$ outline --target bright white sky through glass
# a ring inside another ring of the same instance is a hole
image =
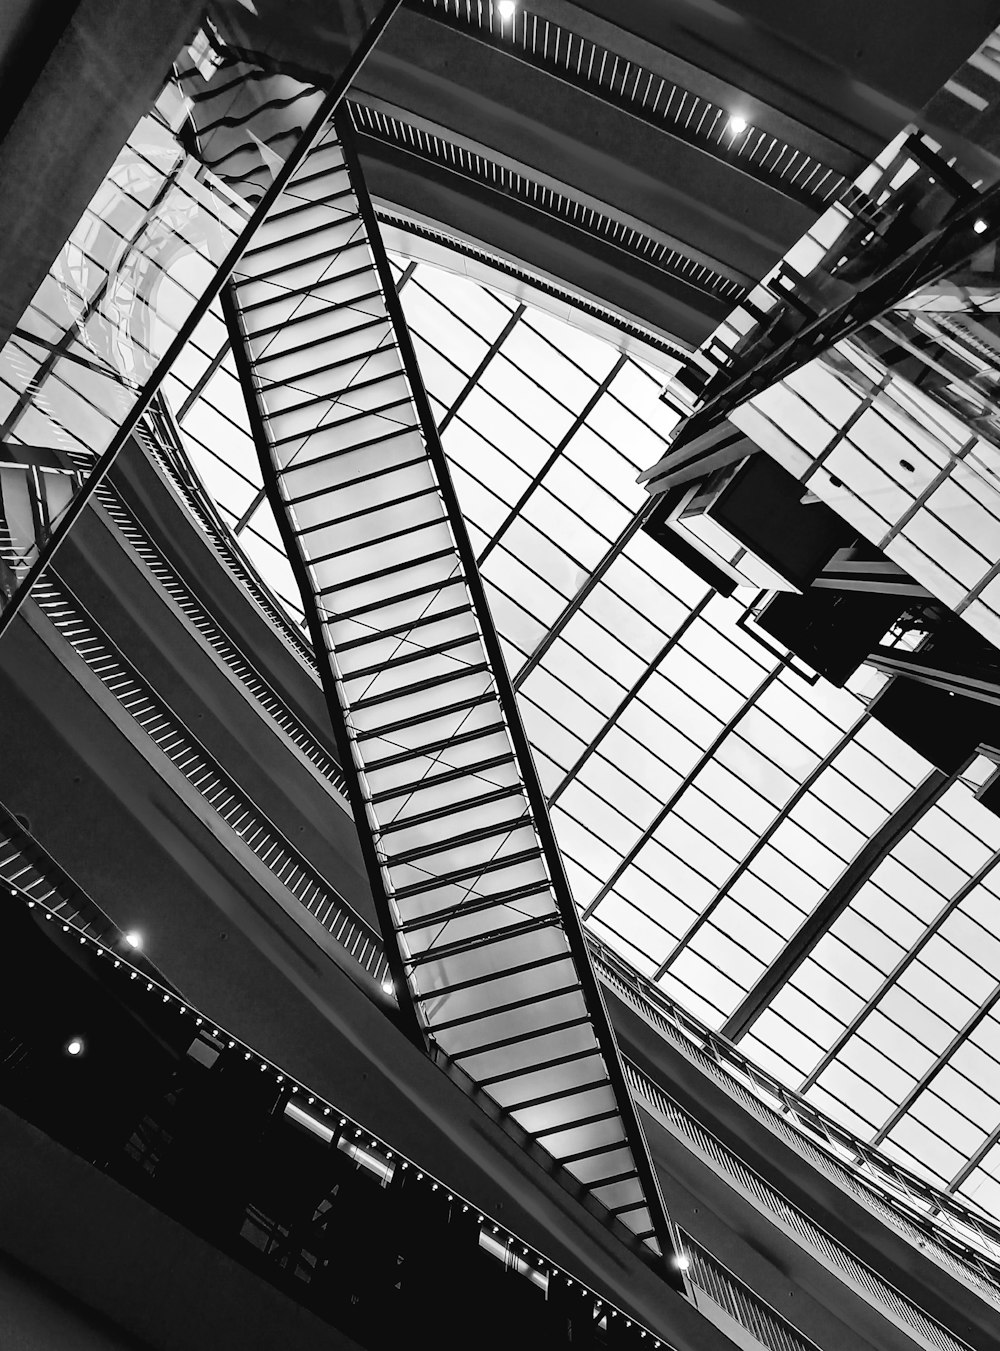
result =
[[[641,532],[632,537],[571,617],[566,609],[646,499],[635,476],[662,456],[674,416],[659,399],[662,376],[582,330],[459,275],[420,262],[406,279],[401,298],[452,469],[578,904],[596,935],[711,1026],[720,1028],[858,852],[931,770],[929,764],[867,716],[867,702],[883,678],[863,667],[844,690],[805,682],[736,624],[751,596],[721,597]],[[1000,823],[960,780],[898,844],[741,1041],[743,1051],[896,1158],[997,1215],[1000,1208],[1000,942],[994,936],[1000,881],[991,870],[1000,846]],[[246,552],[298,619],[298,595],[266,501],[230,356],[224,356],[189,408],[190,391],[225,348],[222,320],[214,313],[205,319],[165,390],[181,421],[188,453]]]

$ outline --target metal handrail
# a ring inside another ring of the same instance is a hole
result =
[[[720,1036],[628,966],[591,932],[586,936],[599,973],[652,1020],[655,1026],[765,1123],[808,1160],[912,1242],[936,1258],[992,1302],[1000,1304],[1000,1227],[962,1205],[955,1197],[928,1184],[869,1145],[743,1055],[733,1044]],[[156,457],[187,502],[188,487],[160,451]],[[774,1110],[769,1099],[779,1103],[782,1110]]]
[[[380,980],[386,977],[387,966],[379,937],[338,897],[325,893],[315,874],[275,832],[145,683],[137,675],[61,584],[51,577],[39,584],[35,601],[121,704],[277,877],[324,924],[366,970]],[[795,1232],[819,1251],[866,1292],[940,1351],[960,1351],[965,1345],[918,1309],[828,1235],[674,1103],[654,1082],[627,1061],[625,1073],[633,1090],[675,1124],[765,1208],[793,1225]],[[613,989],[623,988],[596,951],[598,970]]]
[[[63,582],[51,569],[36,585],[31,596],[41,613],[47,618],[140,729],[160,749],[213,810],[232,829],[276,879],[321,925],[369,976],[379,983],[389,980],[388,967],[380,936],[303,856],[201,744],[166,703],[138,673]]]
[[[492,0],[410,0],[413,7],[531,65],[732,166],[749,176],[814,209],[857,191],[845,176],[806,152],[758,127],[732,122],[730,112],[712,100],[698,94],[522,5],[513,18],[502,18]]]
[[[758,1343],[770,1351],[818,1351],[817,1344],[774,1309],[718,1259],[683,1230],[677,1230],[680,1250],[688,1262],[687,1273],[690,1283],[755,1338]],[[696,1295],[694,1301],[700,1311],[711,1317],[703,1302]]]
[[[650,264],[672,278],[693,287],[722,302],[738,304],[746,294],[743,284],[647,233],[584,202],[581,198],[557,191],[542,182],[511,169],[500,160],[482,152],[468,150],[456,142],[426,131],[401,116],[382,111],[356,99],[347,99],[344,104],[357,132],[436,164],[475,183],[508,196]]]
[[[96,489],[95,496],[119,533],[157,583],[175,603],[187,619],[283,733],[296,745],[324,778],[341,793],[345,791],[346,781],[334,758],[300,722],[245,654],[200,603],[174,570],[111,484],[106,480]]]
[[[673,1129],[753,1200],[760,1209],[791,1230],[798,1241],[818,1255],[826,1265],[837,1271],[869,1301],[877,1305],[908,1332],[936,1351],[967,1351],[968,1344],[925,1312],[848,1249],[750,1167],[693,1117],[631,1061],[626,1058],[624,1062],[627,1079],[632,1087]]]
[[[199,478],[189,465],[172,417],[164,403],[160,402],[149,410],[138,427],[137,435],[152,460],[211,542],[225,567],[247,593],[274,629],[318,682],[317,669],[310,642],[293,624],[279,598],[275,596],[245,555],[231,531],[216,511],[214,504],[201,486]]]
[[[598,973],[608,986],[627,1001],[695,1065],[813,1165],[922,1250],[931,1255],[993,1304],[1000,1306],[1000,1277],[993,1255],[997,1226],[969,1212],[949,1194],[938,1191],[873,1149],[745,1057],[732,1045],[632,970],[592,934],[587,936]],[[948,1230],[930,1208],[938,1208],[964,1235]],[[773,1108],[768,1098],[780,1103],[790,1117]]]

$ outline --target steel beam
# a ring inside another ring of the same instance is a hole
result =
[[[266,490],[302,594],[401,1009],[412,1035],[527,1139],[545,1138],[544,1152],[582,1202],[608,1216],[624,1204],[637,1209],[615,1225],[621,1237],[660,1269],[673,1250],[669,1226],[561,861],[469,539],[346,120],[338,119],[303,167],[303,188],[294,176],[223,298]],[[519,1107],[543,1085],[562,1092],[543,1106]],[[677,1264],[668,1264],[667,1279],[684,1288]],[[595,1079],[603,1086],[580,1095],[578,1083]],[[601,1113],[600,1125],[573,1124]]]
[[[937,769],[931,771],[871,838],[764,972],[720,1030],[722,1035],[735,1042],[745,1035],[778,992],[805,960],[869,879],[876,868],[932,805],[940,799],[953,781],[952,777]]]

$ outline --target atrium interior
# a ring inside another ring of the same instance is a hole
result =
[[[0,869],[8,908],[0,987],[0,1345],[134,1348],[384,1347],[424,1331],[443,1345],[625,1347],[990,1351],[1000,1331],[1000,1],[964,0],[946,25],[934,0],[532,0],[59,0],[17,0],[0,30],[2,222],[0,310]]]

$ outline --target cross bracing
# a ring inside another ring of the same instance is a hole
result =
[[[332,127],[292,180],[234,274],[224,305],[265,486],[295,573],[320,663],[400,1000],[415,1030],[564,1171],[577,1187],[655,1254],[669,1255],[671,1243],[656,1183],[579,927],[479,579],[356,161]]]
[[[885,679],[865,667],[841,690],[806,683],[736,624],[744,605],[717,594],[629,525],[645,498],[634,476],[661,455],[671,426],[656,371],[578,326],[565,324],[498,274],[491,285],[423,261],[418,237],[396,267],[401,301],[471,538],[576,900],[591,911],[587,927],[668,994],[716,1028],[727,1022],[875,838],[892,839],[891,825],[931,767],[868,716],[867,703]],[[882,1151],[973,1205],[1000,1211],[997,1077],[1000,1025],[990,1001],[1000,963],[993,934],[995,818],[974,799],[989,763],[977,761],[948,785],[885,851],[872,853],[857,890],[763,1004],[740,1049],[866,1140],[883,1131]],[[262,489],[230,358],[225,358],[181,419],[188,445],[244,545],[290,597],[295,588]],[[220,352],[226,333],[217,316],[201,357],[192,354],[191,383]],[[175,408],[190,398],[184,370],[170,388]]]

